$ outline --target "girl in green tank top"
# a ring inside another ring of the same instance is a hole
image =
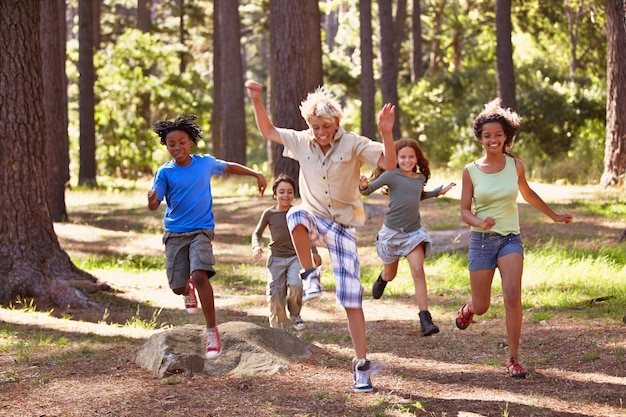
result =
[[[525,378],[528,372],[519,362],[519,344],[523,315],[521,297],[521,282],[523,266],[523,250],[521,241],[517,203],[518,191],[526,201],[556,222],[569,224],[573,217],[568,214],[557,214],[531,189],[526,179],[523,163],[509,151],[519,130],[521,118],[514,110],[501,107],[499,98],[487,104],[474,121],[473,126],[474,137],[483,146],[484,156],[478,160],[467,165],[463,171],[461,205],[461,217],[471,228],[468,260],[470,273],[471,294],[468,300],[457,313],[456,326],[460,329],[465,329],[472,323],[475,314],[484,314],[490,306],[492,280],[497,267],[500,273],[506,316],[506,327],[508,348],[506,371],[513,378]]]

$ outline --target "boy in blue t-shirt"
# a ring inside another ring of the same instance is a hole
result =
[[[212,209],[211,176],[224,173],[253,176],[257,178],[259,192],[262,196],[266,187],[266,181],[262,174],[238,163],[223,161],[207,154],[190,154],[191,147],[202,137],[201,127],[195,122],[197,115],[182,115],[173,121],[166,120],[155,123],[153,127],[173,159],[165,163],[156,171],[152,188],[148,193],[148,208],[152,211],[157,210],[165,197],[167,207],[164,217],[165,232],[163,238],[166,255],[166,269],[169,285],[174,293],[184,296],[187,312],[194,313],[197,308],[196,290],[200,299],[206,323],[206,358],[211,359],[217,357],[221,351],[221,342],[216,324],[213,289],[209,280],[215,273],[213,266],[215,262],[212,249],[215,222]]]

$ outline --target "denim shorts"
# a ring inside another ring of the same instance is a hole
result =
[[[501,235],[497,233],[481,232],[472,231],[470,234],[468,262],[470,271],[487,270],[494,270],[497,266],[497,262],[499,258],[513,253],[517,253],[524,256],[521,235],[516,234]]]

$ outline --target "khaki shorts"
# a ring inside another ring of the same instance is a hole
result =
[[[209,279],[216,273],[213,267],[215,261],[212,249],[212,242],[214,238],[214,232],[209,229],[200,229],[195,231],[185,233],[165,232],[163,236],[163,242],[165,246],[166,262],[166,272],[170,289],[185,288],[192,271],[201,270],[208,272]]]

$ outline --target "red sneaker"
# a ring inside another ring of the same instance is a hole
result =
[[[473,319],[474,315],[470,310],[469,306],[466,302],[459,310],[457,314],[456,320],[455,320],[457,328],[462,330],[467,328],[471,323],[475,323]]]
[[[219,356],[221,352],[221,342],[220,337],[217,326],[213,327],[214,328],[207,327],[205,336],[206,338],[206,352],[205,357],[208,359],[213,359]]]
[[[187,284],[188,288],[188,294],[183,294],[185,306],[186,309],[189,314],[193,314],[197,312],[198,303],[195,292],[195,288],[190,277]]]
[[[506,369],[509,375],[514,378],[526,378],[528,371],[520,364],[513,358],[510,358],[510,360],[506,365]]]

